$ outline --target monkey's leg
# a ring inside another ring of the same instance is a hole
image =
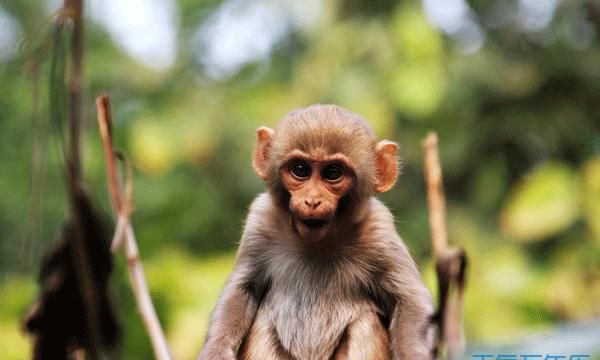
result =
[[[281,345],[271,321],[265,313],[259,309],[257,315],[247,336],[241,345],[238,356],[239,360],[294,360]]]
[[[387,329],[384,327],[377,313],[373,311],[368,311],[362,315],[348,326],[332,359],[335,360],[387,360],[391,359],[389,347],[389,338]]]

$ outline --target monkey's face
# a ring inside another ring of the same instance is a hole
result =
[[[291,215],[294,230],[306,241],[319,241],[326,237],[335,222],[337,230],[344,228],[343,220],[358,219],[349,215],[360,213],[361,204],[375,192],[387,191],[394,185],[398,172],[397,145],[391,141],[383,140],[377,143],[374,135],[364,120],[357,115],[333,105],[316,105],[305,109],[291,112],[280,123],[275,130],[267,127],[260,127],[257,132],[258,139],[252,162],[256,174],[268,183],[273,199],[280,209]]]
[[[284,186],[290,195],[289,208],[294,228],[302,238],[308,241],[319,241],[326,236],[332,223],[335,219],[340,199],[353,187],[355,173],[349,159],[342,154],[324,154],[323,150],[318,149],[308,154],[299,150],[292,151],[285,159],[279,169],[280,177]]]

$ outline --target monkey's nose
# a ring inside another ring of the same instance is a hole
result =
[[[307,206],[313,209],[316,209],[321,203],[321,201],[320,200],[306,199],[304,201]]]

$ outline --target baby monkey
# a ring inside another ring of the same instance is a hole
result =
[[[268,183],[268,192],[259,195],[251,206],[238,251],[235,266],[214,309],[205,344],[198,359],[299,360],[384,360],[388,359],[419,360],[432,359],[433,333],[431,322],[433,311],[431,297],[406,247],[396,232],[392,215],[386,207],[372,195],[376,192],[385,192],[394,186],[398,173],[397,144],[386,140],[377,142],[373,131],[360,116],[334,105],[315,105],[304,109],[292,111],[273,129],[262,127],[258,129],[258,141],[252,162],[255,173]]]

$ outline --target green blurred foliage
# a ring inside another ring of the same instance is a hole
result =
[[[89,18],[86,27],[86,101],[85,176],[99,203],[109,212],[100,139],[96,130],[93,97],[105,90],[112,95],[116,145],[131,157],[136,167],[134,225],[155,304],[177,358],[191,358],[199,350],[210,311],[233,262],[233,253],[249,203],[265,187],[251,171],[250,156],[258,125],[273,125],[289,110],[319,102],[335,102],[368,118],[379,136],[400,142],[404,171],[395,190],[381,196],[395,214],[400,232],[423,271],[429,287],[436,292],[431,260],[420,140],[430,130],[438,131],[448,205],[450,242],[465,247],[471,260],[465,307],[465,325],[468,341],[485,342],[514,339],[527,331],[550,327],[560,322],[600,316],[600,160],[600,12],[593,2],[561,1],[550,24],[541,30],[527,31],[512,23],[500,25],[485,20],[499,14],[501,2],[469,1],[485,35],[483,47],[466,54],[453,38],[432,25],[419,2],[354,1],[350,0],[323,1],[319,19],[310,28],[293,30],[279,41],[267,58],[249,63],[228,78],[211,79],[191,47],[195,32],[223,2],[182,0],[177,2],[177,61],[170,69],[161,72],[139,63],[116,44],[103,25]],[[41,0],[3,0],[0,7],[20,24],[23,40],[15,56],[0,61],[0,165],[0,334],[3,359],[22,359],[30,352],[18,324],[36,292],[35,275],[40,258],[67,216],[58,139],[48,119],[48,49],[43,47],[52,19]],[[121,257],[113,286],[126,329],[122,358],[150,359],[151,348],[136,310]],[[576,42],[571,35],[584,20],[595,30],[588,42]]]
[[[507,204],[504,208],[501,215],[501,224],[507,236],[515,239],[529,241],[544,239],[551,235],[562,231],[572,225],[580,215],[581,207],[579,188],[574,172],[566,165],[555,163],[544,163],[521,180],[514,188],[506,200]]]

